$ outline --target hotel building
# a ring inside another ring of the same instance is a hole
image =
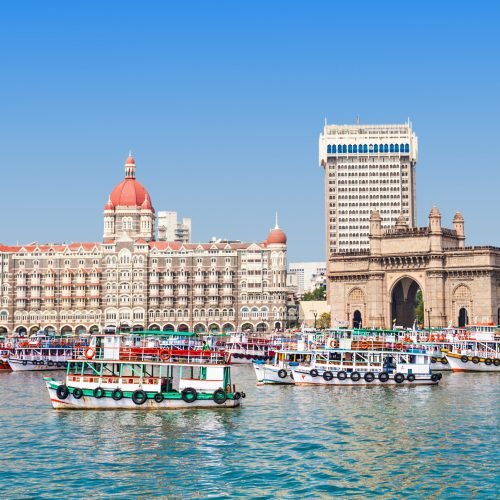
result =
[[[371,211],[378,210],[382,218],[382,228],[391,227],[400,216],[411,227],[416,227],[416,187],[415,168],[417,160],[418,146],[417,138],[409,122],[405,124],[391,125],[325,125],[322,133],[319,138],[319,161],[325,172],[326,249],[328,257],[339,252],[365,250],[369,249],[369,220]]]
[[[41,328],[67,333],[95,331],[107,326],[135,329],[214,331],[282,329],[285,325],[287,292],[286,287],[286,235],[277,225],[262,243],[219,242],[198,244],[156,240],[156,216],[148,190],[135,178],[136,165],[133,156],[128,156],[125,166],[125,177],[112,191],[104,208],[104,242],[58,244],[0,245],[0,333],[31,333]]]

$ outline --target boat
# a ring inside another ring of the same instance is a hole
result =
[[[295,383],[292,371],[295,367],[310,363],[313,355],[311,351],[305,350],[302,344],[298,350],[281,350],[276,352],[274,357],[271,361],[255,360],[253,365],[257,380],[258,385],[276,384],[285,385],[292,385]]]
[[[141,409],[160,410],[190,408],[234,408],[240,406],[245,394],[237,391],[231,380],[230,365],[226,363],[223,354],[217,351],[210,351],[210,356],[201,358],[198,351],[193,357],[189,352],[173,361],[171,357],[166,361],[162,360],[160,355],[138,354],[133,358],[125,354],[127,335],[104,334],[93,334],[89,346],[80,350],[75,358],[69,360],[65,380],[57,380],[52,377],[45,377],[45,382],[54,409]]]
[[[11,353],[11,351],[7,349],[0,349],[0,371],[12,371],[12,370],[8,362],[8,358],[10,357]]]
[[[272,338],[264,336],[244,333],[232,333],[229,339],[225,344],[224,348],[229,356],[228,360],[234,364],[249,364],[256,360],[266,361],[273,358],[278,347],[274,342]]]
[[[14,371],[35,371],[64,370],[67,366],[67,360],[73,356],[73,350],[85,344],[84,338],[79,339],[56,337],[37,334],[27,339],[19,340],[8,359],[9,367]]]
[[[470,340],[462,342],[455,346],[452,352],[446,352],[446,357],[453,372],[491,372],[500,373],[500,341],[489,341]]]

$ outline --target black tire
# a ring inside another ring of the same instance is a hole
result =
[[[63,362],[63,367],[66,368],[68,367],[68,362],[66,361]]]
[[[182,390],[181,395],[182,400],[188,403],[194,402],[197,398],[197,391],[193,388],[189,387]]]
[[[468,361],[468,357],[464,355],[462,356],[460,357],[462,358],[460,358],[463,363],[467,363]]]
[[[280,369],[278,372],[278,377],[282,379],[286,378],[287,376],[287,371],[283,369]]]
[[[323,374],[323,379],[326,381],[331,381],[333,378],[333,373],[330,371],[325,371]]]
[[[500,359],[498,358],[494,359],[493,362],[494,366],[497,366],[497,368],[500,364]]]
[[[159,403],[163,402],[164,398],[163,394],[161,393],[156,393],[154,396],[154,401],[158,403]]]
[[[446,357],[442,357],[441,359],[441,363],[445,365],[449,363]]]
[[[72,394],[75,399],[80,399],[83,395],[83,390],[80,388],[75,388]]]
[[[404,382],[405,378],[405,376],[401,373],[397,373],[394,377],[395,382],[399,384]]]
[[[346,380],[347,378],[347,373],[344,371],[339,371],[337,375],[337,378],[340,380]]]
[[[378,376],[378,380],[381,382],[387,382],[389,379],[389,374],[386,372],[380,372]]]
[[[57,362],[56,363],[56,367],[61,368],[63,365],[63,363],[59,361]]]
[[[52,367],[50,366],[54,366],[54,362],[52,360],[48,360],[47,362],[47,366]]]
[[[111,398],[112,397],[113,400],[117,401],[121,400],[124,396],[123,392],[121,389],[117,388],[112,392]]]
[[[437,361],[436,357],[431,357],[431,363],[436,363]]]
[[[431,380],[434,382],[436,382],[441,378],[437,375],[439,374],[433,374],[431,376]]]
[[[375,377],[375,375],[371,372],[366,372],[364,376],[364,380],[368,383],[370,383],[374,381]]]
[[[44,360],[39,360],[38,363],[40,365],[44,365],[45,364]]]
[[[213,395],[213,399],[216,404],[223,404],[225,403],[227,399],[227,395],[225,391],[222,389],[218,389],[214,391]]]
[[[480,358],[476,356],[474,356],[472,357],[472,361],[474,364],[478,364],[480,362]]]
[[[93,391],[93,396],[98,399],[104,397],[105,393],[104,389],[101,387],[96,387]]]
[[[29,363],[28,362],[27,360],[23,360],[22,363],[23,366],[25,366]],[[33,363],[34,365],[34,360]]]
[[[234,400],[238,400],[242,398],[242,394],[239,392],[235,392],[233,396],[233,397]]]
[[[351,373],[350,377],[352,381],[356,382],[360,380],[361,376],[359,372],[355,371]]]
[[[63,400],[67,398],[69,394],[69,390],[67,386],[65,385],[61,385],[57,388],[56,392],[58,399]]]
[[[243,399],[247,397],[246,396],[245,392],[243,392],[242,391],[241,396]]]
[[[407,380],[410,382],[414,382],[415,380],[415,376],[414,374],[410,374],[407,376]]]
[[[311,369],[309,373],[311,377],[317,377],[318,375],[318,371],[315,369]]]
[[[132,395],[132,401],[137,405],[141,405],[145,403],[148,398],[148,397],[145,391],[141,389],[137,389],[139,390],[134,391]]]
[[[488,366],[492,364],[492,360],[489,358],[485,358],[484,362],[486,366],[487,364]]]

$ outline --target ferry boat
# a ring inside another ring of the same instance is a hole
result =
[[[42,335],[35,335],[28,340],[24,339],[19,341],[8,359],[9,367],[14,371],[33,371],[64,370],[67,366],[67,360],[71,358],[73,354],[74,349],[86,344],[84,340],[68,339]]]
[[[255,360],[253,363],[254,370],[257,378],[257,385],[277,384],[286,385],[292,385],[295,383],[292,371],[295,367],[310,364],[313,355],[311,351],[305,350],[303,345],[299,345],[297,350],[285,350],[277,351],[273,360],[266,362],[262,360]]]
[[[249,364],[256,360],[268,360],[273,358],[278,347],[270,337],[261,336],[243,333],[232,333],[230,338],[225,344],[224,348],[229,357],[228,360],[234,364]]]
[[[54,409],[159,409],[202,408],[237,408],[245,396],[244,392],[237,392],[231,381],[230,367],[219,352],[211,351],[209,357],[200,358],[198,353],[195,358],[189,354],[173,362],[171,355],[168,361],[162,361],[161,356],[139,355],[134,358],[123,359],[125,336],[117,334],[94,334],[89,347],[78,353],[77,357],[69,360],[65,380],[56,380],[51,377],[44,378]]]
[[[463,341],[454,346],[453,352],[446,352],[446,357],[453,372],[493,372],[500,373],[500,341]]]

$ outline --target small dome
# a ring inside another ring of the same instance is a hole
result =
[[[461,213],[457,210],[454,216],[453,221],[454,222],[463,222],[464,220],[464,219]]]
[[[104,210],[113,210],[114,208],[114,206],[112,202],[111,201],[111,197],[109,197],[107,202],[104,207]]]
[[[277,244],[286,245],[287,241],[287,237],[285,233],[281,228],[277,227],[275,227],[269,234],[267,240],[267,244]]]
[[[438,208],[434,205],[431,210],[429,216],[430,217],[441,217],[441,214]]]
[[[146,195],[143,202],[141,206],[142,209],[147,209],[152,210],[153,208],[150,199],[149,195],[146,191]]]
[[[135,166],[135,160],[131,154],[130,153],[125,163],[126,166]]]

